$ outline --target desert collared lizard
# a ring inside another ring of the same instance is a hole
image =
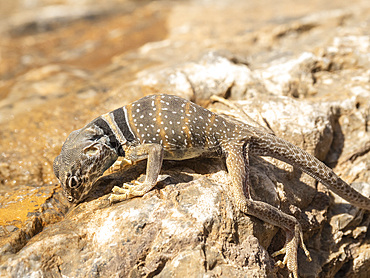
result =
[[[296,218],[281,211],[277,208],[264,202],[251,200],[249,186],[249,155],[271,156],[298,167],[303,171],[322,183],[354,205],[370,211],[370,200],[352,188],[335,174],[331,169],[314,157],[291,143],[246,124],[238,124],[180,97],[169,95],[150,95],[130,104],[98,117],[81,129],[72,132],[63,145],[61,153],[54,161],[54,171],[61,184],[65,194],[70,202],[77,203],[85,198],[96,180],[121,156],[130,161],[137,161],[147,159],[146,177],[144,183],[136,182],[134,186],[124,183],[123,188],[113,187],[113,194],[108,198],[112,202],[120,201],[145,194],[155,186],[161,169],[163,159],[174,160],[182,160],[200,156],[222,156],[226,158],[226,164],[231,182],[230,190],[235,206],[243,212],[280,227],[286,232],[286,242],[283,249],[274,253],[272,256],[285,253],[283,263],[294,277],[298,278],[297,249],[300,244],[310,260],[310,255],[304,244],[301,226]]]

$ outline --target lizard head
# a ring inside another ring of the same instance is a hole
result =
[[[64,193],[70,202],[77,203],[85,198],[91,189],[94,183],[116,160],[118,156],[116,148],[118,146],[113,145],[108,135],[104,134],[103,130],[94,124],[90,124],[79,130],[73,131],[68,137],[63,145],[61,152],[55,159],[53,165],[54,172],[61,184]]]

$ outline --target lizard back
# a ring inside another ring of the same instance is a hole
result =
[[[222,117],[208,110],[189,101],[176,96],[168,95],[154,95],[145,97],[121,108],[127,117],[127,123],[138,144],[154,143],[162,145],[165,151],[164,158],[174,160],[191,158],[203,155],[207,156],[212,154],[221,155],[222,153],[221,147],[223,140],[229,139],[229,133],[235,129],[235,125]]]

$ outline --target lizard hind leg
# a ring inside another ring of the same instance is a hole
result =
[[[248,168],[249,164],[248,157],[248,144],[236,144],[232,145],[228,145],[226,150],[227,152],[226,164],[228,169],[231,180],[231,190],[235,206],[246,214],[254,216],[266,222],[280,227],[286,231],[286,242],[284,248],[274,253],[273,256],[286,253],[283,262],[276,263],[281,266],[285,266],[286,265],[290,273],[296,278],[298,278],[297,250],[300,243],[309,259],[311,259],[308,251],[303,242],[303,236],[301,226],[296,218],[281,211],[277,208],[265,202],[252,200],[249,195],[249,189],[248,176],[249,172]]]
[[[280,250],[272,254],[273,258],[278,255],[285,254],[283,261],[278,261],[275,265],[282,267],[286,266],[288,270],[293,276],[294,278],[298,278],[298,270],[297,251],[300,243],[309,261],[312,261],[309,252],[303,242],[303,235],[300,223],[294,217],[283,212],[271,205],[264,202],[245,199],[246,200],[237,201],[237,207],[246,214],[252,215],[266,222],[280,227],[286,231],[286,241],[284,247]],[[238,198],[236,195],[234,198]]]

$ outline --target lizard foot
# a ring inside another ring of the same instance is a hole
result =
[[[109,198],[110,203],[119,202],[139,196],[143,196],[146,192],[147,191],[143,190],[146,186],[146,185],[147,184],[136,181],[134,181],[133,184],[124,183],[122,188],[117,186],[113,187],[112,191],[113,193]]]
[[[112,194],[110,195],[109,200],[111,203],[124,201],[125,200],[130,199],[134,197],[138,197],[142,196],[152,189],[155,185],[156,183],[147,182],[145,177],[144,183],[136,180],[131,183],[132,184],[124,183],[122,187],[114,186],[112,190]],[[169,177],[169,175],[159,175],[157,179],[157,183],[163,181]]]
[[[303,234],[300,225],[296,225],[294,231],[287,231],[286,240],[285,246],[281,250],[277,251],[272,254],[273,257],[283,254],[285,254],[283,261],[277,261],[275,265],[282,268],[286,265],[289,271],[293,276],[294,278],[298,278],[298,271],[297,254],[297,250],[300,243],[309,261],[312,261],[310,254],[305,245],[303,241]]]

